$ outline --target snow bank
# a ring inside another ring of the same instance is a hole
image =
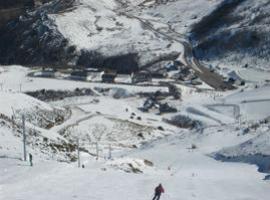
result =
[[[230,162],[242,162],[252,164],[256,164],[259,168],[258,170],[261,172],[270,172],[270,141],[269,128],[268,131],[261,133],[253,138],[248,140],[247,141],[235,146],[226,148],[219,151],[213,154],[214,157],[218,160],[220,160]]]
[[[235,93],[226,97],[224,100],[227,103],[239,105],[241,118],[245,120],[261,120],[265,118],[270,116],[270,110],[268,109],[264,109],[270,106],[270,86],[267,86],[267,85],[260,88],[257,88],[245,91]]]
[[[151,167],[153,167],[153,163],[147,160],[138,159],[130,158],[124,157],[126,158],[118,158],[108,162],[106,164],[116,169],[122,170],[129,173],[142,173],[146,170],[151,170]]]
[[[180,1],[144,1],[140,7],[134,7],[130,6],[129,11],[135,15],[139,16],[144,19],[148,19],[152,23],[155,25],[159,25],[161,30],[165,25],[165,27],[169,25],[175,31],[181,34],[188,32],[190,28],[193,24],[198,22],[205,16],[212,12],[223,0],[210,1],[204,0],[198,0],[190,2],[189,0],[182,0]]]
[[[70,41],[71,45],[75,45],[80,50],[95,51],[106,57],[110,57],[135,53],[139,55],[139,65],[141,66],[146,64],[160,56],[165,56],[177,51],[181,52],[183,46],[179,45],[177,46],[173,45],[171,41],[155,34],[151,31],[146,29],[138,19],[131,17],[119,12],[121,10],[116,6],[118,1],[110,0],[111,1],[78,0],[78,4],[73,11],[59,14],[49,15],[55,22],[59,30],[63,35],[66,38]]]
[[[43,102],[29,96],[22,93],[5,92],[1,91],[0,92],[0,113],[1,113],[7,116],[11,117],[21,112],[34,113],[38,110],[51,111],[53,111],[53,108],[49,105]]]
[[[131,97],[133,95],[131,94],[130,93],[130,92],[122,88],[114,88],[109,91],[109,96],[111,96],[116,99],[125,98]]]

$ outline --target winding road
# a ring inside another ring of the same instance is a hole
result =
[[[229,83],[225,82],[222,76],[214,72],[213,72],[201,63],[199,61],[195,56],[193,52],[193,47],[189,41],[188,41],[184,35],[176,32],[170,27],[168,25],[168,29],[166,33],[163,32],[159,30],[154,27],[150,20],[143,19],[137,16],[132,15],[124,11],[118,10],[112,10],[115,12],[119,15],[122,15],[127,17],[128,18],[132,18],[140,21],[144,28],[162,36],[163,37],[171,41],[173,41],[179,43],[183,46],[184,51],[179,53],[179,57],[182,57],[184,60],[183,64],[188,67],[194,70],[196,76],[197,76],[204,82],[215,89],[220,91],[229,90],[235,89],[235,87]]]

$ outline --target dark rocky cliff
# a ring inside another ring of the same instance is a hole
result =
[[[195,47],[195,53],[198,58],[205,61],[218,63],[224,66],[239,66],[237,67],[248,66],[263,69],[270,70],[269,60],[270,62],[270,34],[269,36],[270,28],[270,4],[269,0],[258,0],[254,1],[246,0],[235,0],[233,1],[225,1],[224,5],[220,7],[214,12],[203,20],[193,28],[192,37]]]
[[[68,40],[59,32],[57,27],[54,22],[49,16],[51,14],[61,13],[73,8],[74,0],[54,0],[48,4],[42,5],[26,12],[20,13],[20,17],[13,20],[4,26],[1,27],[0,36],[1,41],[0,50],[0,64],[10,65],[11,64],[18,64],[28,66],[33,66],[37,65],[64,68],[68,66],[80,66],[84,67],[91,66],[106,68],[111,68],[120,72],[127,73],[138,70],[137,54],[128,53],[123,55],[119,55],[110,57],[105,57],[99,53],[94,51],[77,50],[76,46],[70,45]]]
[[[19,16],[23,14],[26,8],[33,7],[35,4],[34,0],[9,0],[11,1],[4,0],[0,0],[0,28],[6,24],[10,21],[15,19]]]
[[[63,1],[59,0],[52,3],[44,5],[26,12],[21,12],[19,17],[17,17],[8,23],[1,27],[0,36],[1,41],[0,50],[0,64],[5,64],[37,65],[63,65],[68,63],[72,59],[75,48],[68,46],[68,42],[57,30],[57,28],[48,16],[48,14],[56,13],[68,8],[73,1],[71,0],[67,0]],[[22,9],[27,9],[24,5]]]

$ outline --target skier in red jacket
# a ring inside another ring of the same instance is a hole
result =
[[[162,193],[164,193],[164,187],[163,189],[162,184],[159,184],[155,189],[155,194],[153,200],[159,200]]]

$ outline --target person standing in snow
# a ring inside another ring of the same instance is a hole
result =
[[[159,200],[162,193],[164,193],[164,189],[162,185],[163,184],[159,184],[155,189],[155,194],[153,199],[151,200]]]
[[[32,163],[33,157],[31,153],[29,153],[29,156],[30,166],[33,166],[33,161]]]

